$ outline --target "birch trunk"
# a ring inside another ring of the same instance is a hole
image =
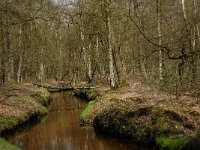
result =
[[[196,31],[198,39],[199,43],[200,41],[200,36],[199,27],[197,23],[196,27]],[[197,14],[197,4],[196,0],[193,0],[193,5],[195,13],[196,16]]]
[[[39,71],[39,78],[40,82],[42,82],[44,77],[45,69],[45,67],[43,59],[44,51],[42,47],[41,52],[42,60],[41,61]]]
[[[84,37],[82,26],[81,29],[81,33],[80,31],[81,39],[81,47],[83,55],[84,64],[84,68],[86,72],[86,76],[87,76],[86,78],[88,78],[88,71],[87,72],[88,68],[87,70],[88,67],[87,64],[88,66],[87,61],[87,54],[84,42],[85,40],[85,35]]]
[[[181,0],[182,8],[183,15],[185,20],[187,20],[187,17],[185,5],[185,0]]]
[[[109,65],[110,79],[110,85],[111,87],[115,87],[114,73],[114,69],[113,54],[112,50],[111,35],[111,26],[110,17],[108,14],[107,18],[107,22],[108,32],[108,45],[109,59]]]
[[[19,35],[19,47],[21,51],[20,52],[19,61],[18,65],[17,78],[17,83],[19,84],[21,80],[21,72],[22,68],[23,56],[22,41],[22,37],[21,39],[22,34],[22,30],[20,26]]]
[[[89,54],[87,54],[87,61],[88,75],[88,82],[91,83],[92,83],[92,71],[91,58]],[[91,42],[89,45],[89,49],[91,52]]]
[[[162,37],[161,26],[161,0],[157,0],[157,18],[158,32],[159,42],[159,46],[163,45],[162,44],[162,39],[161,35]],[[159,48],[159,79],[162,80],[163,80],[163,61],[162,54],[162,50],[163,49]]]

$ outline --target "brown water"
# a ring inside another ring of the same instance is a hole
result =
[[[57,93],[53,95],[53,100],[50,106],[50,111],[46,117],[42,119],[40,123],[39,123],[33,127],[29,127],[25,129],[25,130],[8,138],[11,142],[25,150],[140,150],[145,148],[138,147],[125,141],[115,138],[108,136],[95,133],[93,127],[80,127],[79,117],[81,112],[84,108],[87,103],[79,99],[69,93]]]

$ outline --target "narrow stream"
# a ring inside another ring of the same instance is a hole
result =
[[[47,116],[42,119],[40,123],[32,127],[29,127],[22,131],[12,136],[10,136],[8,140],[22,148],[24,150],[140,150],[145,148],[138,147],[134,145],[119,139],[108,136],[95,133],[93,127],[80,127],[79,117],[81,112],[87,104],[82,100],[81,100],[69,93],[54,93],[53,96],[53,100],[49,107],[50,111]]]

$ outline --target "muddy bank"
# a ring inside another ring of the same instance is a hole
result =
[[[159,94],[154,91],[147,89],[139,87],[134,87],[132,88],[112,91],[108,90],[89,103],[87,108],[82,112],[81,117],[81,122],[84,124],[91,124],[97,129],[103,132],[110,133],[110,134],[129,139],[134,143],[136,143],[139,145],[145,145],[149,146],[153,148],[162,149],[168,149],[172,150],[179,149],[199,149],[200,145],[200,112],[199,103],[197,100],[190,97],[181,97],[177,100],[175,96],[170,96],[164,93]]]

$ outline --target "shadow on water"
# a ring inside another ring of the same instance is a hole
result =
[[[79,117],[81,112],[87,104],[87,103],[81,100],[69,93],[56,93],[52,95],[53,99],[49,107],[49,111],[48,115],[41,120],[41,122],[34,126],[17,133],[14,135],[9,137],[8,140],[25,150],[138,150],[145,149],[115,138],[108,136],[100,134],[97,135],[92,127],[80,127]]]

